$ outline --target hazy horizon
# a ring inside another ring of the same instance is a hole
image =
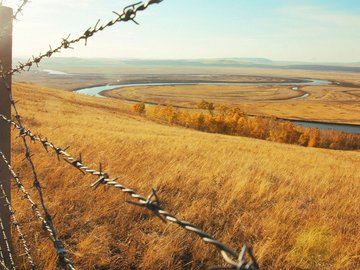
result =
[[[117,57],[95,56],[96,57],[88,56],[62,56],[61,53],[56,56],[52,56],[51,58],[43,60],[44,61],[51,61],[55,59],[73,59],[96,60],[118,60],[123,61],[132,60],[155,61],[192,61],[197,60],[201,61],[208,60],[236,60],[234,59],[245,60],[247,59],[252,60],[258,60],[262,59],[264,60],[268,60],[274,63],[294,63],[315,64],[335,64],[339,65],[344,64],[360,64],[360,61],[346,62],[323,61],[315,62],[308,61],[286,60],[278,60],[265,57],[236,57],[238,56],[230,57],[225,57],[191,58],[150,58],[142,57],[144,58],[128,57],[120,57],[122,56]],[[14,58],[17,59],[27,60],[29,56],[16,56],[15,54]]]
[[[360,63],[360,14],[360,2],[351,0],[344,1],[304,0],[301,4],[283,0],[272,0],[265,3],[258,1],[243,1],[229,0],[225,2],[199,0],[195,2],[188,0],[165,0],[158,5],[154,5],[145,11],[138,14],[137,21],[141,24],[138,26],[131,22],[121,23],[102,32],[89,39],[87,47],[82,44],[76,45],[74,50],[68,50],[56,55],[61,57],[171,60],[235,58],[263,58],[275,61],[321,63]],[[26,11],[14,25],[14,56],[24,58],[46,51],[49,45],[55,46],[70,33],[72,37],[78,36],[100,19],[103,24],[115,16],[111,11],[121,11],[124,6],[134,2],[126,0],[116,2],[112,1],[83,0],[75,2],[68,0],[57,2],[53,0],[38,0],[30,3]],[[9,1],[4,1],[4,5],[12,6]]]

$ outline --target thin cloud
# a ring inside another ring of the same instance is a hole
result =
[[[313,23],[318,23],[325,24],[329,26],[348,27],[355,28],[360,26],[360,15],[355,15],[337,11],[329,10],[324,7],[307,5],[291,5],[283,7],[279,10],[281,14],[289,16],[303,20]]]

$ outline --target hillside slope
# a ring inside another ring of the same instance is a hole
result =
[[[20,100],[18,107],[26,125],[35,133],[45,135],[56,144],[64,147],[71,146],[69,152],[75,155],[82,152],[83,162],[97,168],[99,161],[109,173],[125,185],[147,195],[153,187],[158,187],[163,206],[181,218],[194,223],[239,252],[244,242],[251,244],[263,269],[360,269],[359,221],[360,217],[360,172],[356,170],[360,162],[360,153],[306,148],[245,138],[203,133],[191,130],[157,124],[130,114],[126,105],[117,100],[95,98],[23,84],[16,84],[14,88],[15,98]],[[127,199],[118,190],[101,187],[94,191],[89,185],[97,179],[83,175],[63,161],[58,161],[55,155],[49,155],[39,145],[31,144],[36,165],[50,211],[55,216],[54,221],[56,227],[78,269],[201,269],[223,263],[220,254],[211,246],[205,244],[195,236],[173,225],[163,223],[148,212],[125,203]],[[13,193],[14,206],[23,225],[40,269],[53,269],[56,262],[56,257],[49,242],[41,231],[41,227],[35,220],[26,201],[22,200],[14,186]],[[14,131],[13,163],[29,188],[33,185],[29,168],[23,160],[22,146]]]

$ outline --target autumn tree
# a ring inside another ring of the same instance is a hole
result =
[[[313,128],[300,127],[288,121],[281,120],[274,117],[254,116],[250,116],[241,111],[238,107],[219,106],[215,112],[212,112],[214,104],[203,101],[197,107],[211,111],[210,115],[189,110],[179,110],[170,105],[164,106],[159,105],[152,109],[149,116],[159,120],[165,121],[170,124],[175,124],[207,132],[234,135],[243,136],[272,141],[294,144],[311,147],[316,147],[347,150],[360,149],[360,136],[343,132],[325,130],[321,130]],[[145,103],[140,103],[133,106],[135,112],[141,113],[145,113]]]
[[[145,112],[145,103],[143,102],[139,103],[137,103],[133,105],[133,111],[139,114],[144,114]]]
[[[197,107],[200,109],[204,110],[208,110],[211,115],[213,115],[213,112],[215,108],[214,104],[210,102],[208,102],[204,100],[202,100],[198,105]]]
[[[319,129],[310,129],[309,134],[308,148],[309,147],[314,147],[318,146],[320,134]]]
[[[230,108],[229,107],[225,105],[222,105],[218,107],[218,112],[219,110],[220,114],[225,115],[230,111]]]

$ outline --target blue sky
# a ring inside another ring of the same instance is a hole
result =
[[[240,57],[262,57],[284,61],[288,60],[326,62],[360,62],[360,0],[305,0],[301,1],[271,0],[164,0],[161,4],[152,6],[138,16],[139,26],[132,23],[119,24],[92,38],[87,47],[80,45],[58,56],[137,58],[161,58],[166,59]],[[100,19],[104,22],[113,17],[112,11],[120,11],[126,5],[135,1],[121,0],[33,0],[24,10],[24,14],[14,26],[14,56],[29,56],[46,50],[49,44],[56,45],[61,39],[71,33],[76,36]],[[13,6],[16,1],[5,0],[4,5]]]

